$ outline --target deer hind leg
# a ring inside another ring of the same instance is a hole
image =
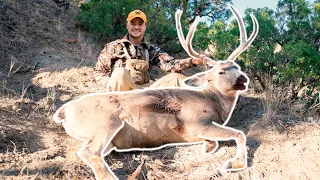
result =
[[[117,179],[117,178],[111,170],[108,165],[104,160],[104,153],[106,150],[111,151],[113,147],[111,141],[114,136],[123,126],[123,123],[122,126],[120,125],[116,128],[104,129],[96,132],[94,136],[88,141],[86,142],[82,148],[78,151],[78,155],[82,160],[88,164],[93,171],[97,180],[110,180]]]
[[[207,126],[206,125],[198,135],[201,138],[203,138],[211,141],[218,140],[224,141],[233,139],[236,141],[237,147],[237,152],[235,157],[231,159],[226,161],[223,166],[223,170],[228,171],[235,171],[243,169],[247,167],[247,160],[246,141],[246,137],[243,132],[235,129],[217,124],[214,123],[214,124]]]

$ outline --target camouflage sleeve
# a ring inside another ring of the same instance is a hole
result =
[[[119,46],[123,47],[120,45],[115,41],[114,41],[105,45],[104,49],[101,52],[99,56],[95,67],[94,68],[94,78],[99,81],[103,81],[102,80],[106,82],[108,80],[117,61],[120,59],[118,49],[121,48],[117,46]]]
[[[109,53],[108,52],[108,45],[106,45],[104,49],[101,52],[99,56],[95,67],[94,68],[94,78],[98,81],[102,81],[106,82],[109,78],[111,71],[111,58]]]
[[[149,50],[151,62],[149,62],[153,65],[159,66],[161,69],[167,72],[181,72],[181,71],[191,67],[192,67],[196,66],[192,64],[192,58],[180,59],[174,59],[174,58],[170,56],[160,48],[153,45],[150,45]]]

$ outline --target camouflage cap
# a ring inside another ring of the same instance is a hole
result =
[[[135,10],[131,11],[128,15],[127,20],[127,22],[129,22],[133,19],[139,17],[137,18],[141,18],[146,24],[147,22],[147,18],[145,14],[145,13],[140,10]]]

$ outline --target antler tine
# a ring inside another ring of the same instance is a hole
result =
[[[199,53],[198,53],[195,51],[194,50],[192,46],[192,41],[194,34],[196,30],[197,25],[199,22],[200,17],[198,15],[195,19],[195,20],[191,25],[188,33],[186,39],[186,44],[190,53],[191,54],[195,57],[199,57]]]
[[[190,53],[191,54],[196,57],[198,57],[201,55],[195,51],[192,46],[192,41],[194,34],[196,30],[197,25],[199,22],[200,18],[198,15],[195,20],[191,26],[188,33],[186,40],[186,42],[188,49]],[[206,56],[204,57],[207,61],[207,64],[211,66],[215,65],[216,61],[215,61],[212,59]]]
[[[253,41],[257,35],[258,33],[259,28],[257,20],[254,15],[250,15],[252,19],[253,23],[253,31],[250,36],[248,40],[247,37],[247,35],[243,20],[239,13],[237,11],[232,5],[228,4],[229,8],[231,9],[233,14],[235,15],[239,26],[240,34],[240,44],[237,49],[236,48],[228,58],[228,60],[234,61]]]
[[[191,26],[187,36],[187,41],[184,37],[181,26],[181,19],[182,11],[179,9],[178,9],[175,14],[176,26],[178,37],[181,44],[184,49],[188,54],[190,57],[195,58],[199,57],[200,56],[192,47],[192,40],[198,23],[200,18],[198,17],[197,16],[194,22]],[[217,62],[207,57],[204,58],[207,60],[207,64],[212,65],[213,65]]]
[[[175,14],[176,27],[179,40],[181,44],[184,49],[188,54],[191,57],[193,57],[189,52],[188,48],[186,44],[186,42],[181,26],[181,20],[182,10],[178,9]]]

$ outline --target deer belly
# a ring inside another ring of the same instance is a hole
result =
[[[142,148],[152,148],[160,146],[171,143],[175,143],[186,142],[186,138],[180,134],[175,131],[178,131],[174,129],[169,126],[165,127],[153,126],[149,126],[145,128],[139,128],[131,126],[126,124],[116,135],[113,139],[112,142],[114,146],[118,149]]]

